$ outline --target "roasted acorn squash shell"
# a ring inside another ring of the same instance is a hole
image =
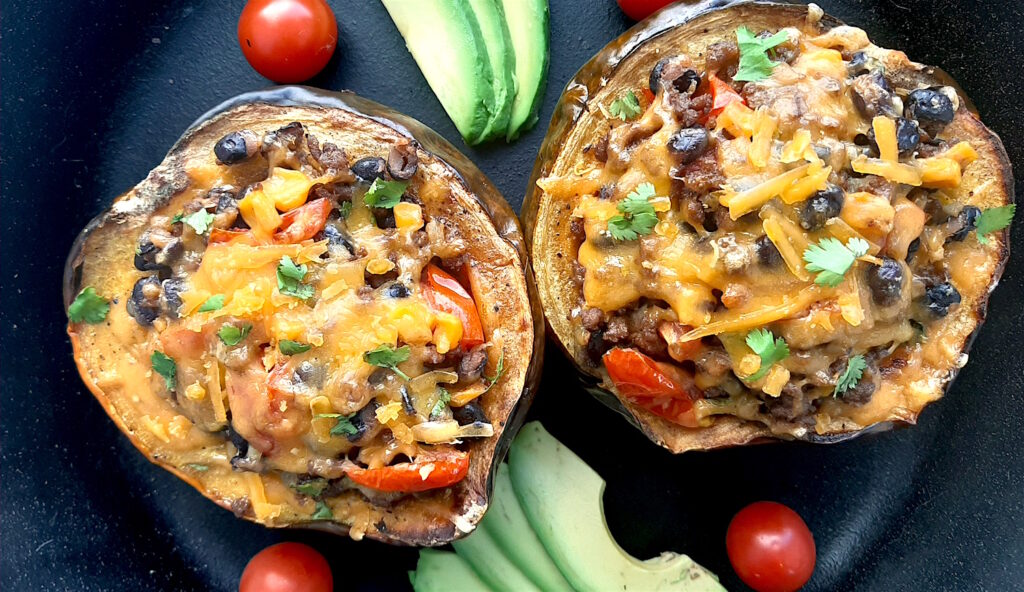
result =
[[[453,487],[404,497],[387,508],[376,507],[354,491],[344,494],[349,515],[360,515],[366,537],[394,544],[441,545],[471,532],[487,508],[494,474],[522,422],[536,389],[542,360],[543,336],[540,310],[518,219],[503,197],[481,171],[439,135],[421,123],[377,103],[348,92],[334,93],[293,86],[240,95],[207,112],[185,132],[163,161],[143,181],[120,197],[82,231],[69,254],[64,277],[64,299],[66,308],[82,287],[93,286],[103,295],[123,295],[112,307],[124,307],[124,297],[140,275],[131,264],[135,245],[148,217],[189,186],[187,164],[213,163],[212,145],[224,134],[246,127],[269,124],[279,127],[298,120],[317,135],[346,149],[359,143],[383,154],[399,139],[411,138],[442,167],[453,192],[443,206],[449,222],[487,238],[474,241],[467,251],[478,261],[504,262],[501,280],[475,289],[486,334],[502,329],[505,375],[481,402],[494,428],[494,437],[467,442],[471,458],[469,474]],[[132,344],[111,341],[108,322],[96,325],[69,323],[68,332],[82,379],[118,427],[147,458],[178,476],[223,508],[231,509],[231,502],[248,494],[228,473],[183,471],[172,450],[165,450],[140,423],[140,414],[123,390],[108,388],[110,377],[104,375],[104,357],[129,355]],[[269,525],[302,527],[342,534],[349,532],[351,522],[294,520]]]
[[[538,180],[552,174],[569,174],[585,147],[599,140],[606,129],[599,105],[606,105],[626,90],[646,88],[650,70],[660,58],[678,53],[680,47],[690,45],[696,55],[713,42],[733,39],[736,28],[742,24],[755,31],[808,26],[808,6],[764,2],[725,2],[714,0],[692,4],[679,2],[639,23],[603,48],[570,79],[556,106],[549,128],[536,160],[521,212],[547,326],[552,336],[575,365],[586,389],[643,431],[654,442],[674,452],[720,448],[783,437],[772,433],[766,426],[730,416],[718,416],[711,427],[692,429],[674,424],[619,398],[616,394],[600,386],[604,370],[588,365],[585,348],[572,340],[574,323],[579,323],[570,312],[580,303],[575,284],[570,280],[576,251],[570,228],[572,205],[553,203],[537,185]],[[969,140],[979,153],[970,179],[993,181],[980,195],[973,195],[970,202],[981,208],[997,207],[1013,201],[1013,180],[1009,160],[999,137],[981,123],[971,101],[947,74],[935,67],[916,68],[904,57],[886,65],[886,75],[900,88],[942,85],[954,87],[962,100],[949,128],[957,138]],[[984,291],[964,295],[959,314],[951,314],[941,323],[950,324],[962,345],[950,355],[934,396],[940,398],[956,375],[976,333],[983,322],[990,292],[997,284],[1009,255],[1009,231],[993,233]],[[836,443],[865,433],[889,429],[898,424],[914,424],[924,405],[915,409],[893,408],[888,419],[857,429],[820,434],[812,430],[801,439],[819,443]],[[821,33],[844,23],[825,14],[817,24]],[[957,196],[967,196],[975,188],[962,185]]]

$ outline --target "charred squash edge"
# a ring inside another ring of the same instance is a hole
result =
[[[386,518],[367,526],[366,537],[391,544],[430,546],[441,545],[463,536],[474,527],[485,511],[492,491],[495,472],[523,421],[537,388],[543,357],[542,315],[520,225],[515,213],[488,178],[467,158],[442,137],[421,123],[382,105],[349,92],[334,93],[300,86],[286,86],[243,94],[228,100],[204,114],[190,126],[170,150],[164,160],[135,187],[114,199],[115,204],[144,187],[154,203],[148,208],[128,213],[114,214],[109,208],[91,221],[78,236],[68,256],[63,279],[63,297],[66,310],[79,290],[85,246],[92,232],[103,224],[116,222],[132,215],[147,215],[188,186],[188,180],[179,161],[180,154],[199,138],[207,125],[223,117],[244,116],[244,111],[258,105],[301,108],[341,110],[353,116],[368,118],[418,142],[424,150],[436,156],[446,165],[491,221],[498,236],[511,246],[518,255],[530,308],[527,316],[532,323],[533,336],[530,353],[522,359],[504,362],[526,365],[522,390],[499,393],[516,398],[506,417],[493,417],[495,435],[482,442],[471,444],[471,472],[459,483],[451,487],[454,511],[465,524],[457,528],[454,523],[420,523],[397,512],[385,511]],[[122,433],[152,462],[164,468],[222,507],[230,510],[230,501],[218,497],[203,487],[199,480],[156,456],[130,429],[101,388],[91,380],[82,355],[82,344],[70,322],[68,330],[76,364],[83,381]],[[348,533],[348,526],[337,522],[306,522],[284,525],[342,534]]]
[[[568,230],[568,212],[563,209],[542,211],[544,193],[536,182],[549,174],[576,126],[598,108],[589,101],[608,84],[614,84],[618,67],[642,48],[681,27],[703,28],[701,35],[713,34],[711,27],[734,29],[756,17],[759,26],[766,24],[779,28],[795,25],[807,19],[808,6],[765,2],[707,0],[693,4],[678,2],[647,18],[605,46],[575,74],[566,86],[554,110],[549,128],[538,154],[524,200],[522,218],[549,333],[574,364],[586,390],[644,432],[654,442],[676,453],[728,447],[782,438],[760,424],[733,417],[720,417],[708,428],[684,428],[620,400],[618,396],[600,386],[601,379],[596,369],[587,367],[585,349],[572,343],[570,309],[558,305],[579,300],[568,274],[550,271],[554,265],[570,265],[576,254]],[[1012,203],[1014,186],[1010,162],[999,137],[981,123],[972,102],[950,76],[938,68],[926,66],[921,70],[887,71],[905,86],[935,85],[952,86],[962,99],[953,123],[982,148],[999,188],[1000,202],[984,204],[991,207]],[[990,235],[997,243],[998,261],[988,284],[988,291],[977,299],[969,325],[957,331],[964,337],[959,352],[965,355],[985,318],[989,295],[998,283],[1009,255],[1009,230]],[[817,443],[837,443],[863,434],[891,429],[898,423],[914,424],[921,410],[897,419],[876,423],[856,430],[821,434],[812,431],[801,439]],[[823,31],[842,25],[840,20],[825,14],[818,23]],[[939,396],[947,392],[960,368],[953,366]],[[629,87],[646,88],[646,77]]]

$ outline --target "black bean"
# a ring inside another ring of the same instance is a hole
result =
[[[466,354],[459,362],[457,372],[459,377],[459,381],[463,383],[478,381],[482,375],[488,361],[488,357],[485,351],[477,349]]]
[[[468,425],[476,423],[489,423],[489,420],[479,403],[476,400],[460,407],[452,407],[453,418],[461,425]]]
[[[372,400],[361,409],[350,419],[350,423],[356,428],[356,433],[347,436],[350,442],[358,444],[362,444],[371,439],[380,430],[380,424],[376,417],[376,410],[379,404],[374,400]]]
[[[161,250],[153,244],[148,238],[143,238],[137,247],[134,259],[134,267],[140,271],[157,271],[164,275],[169,274],[171,268],[156,262],[156,256]]]
[[[180,315],[179,311],[182,305],[181,292],[187,288],[187,282],[181,278],[172,278],[162,281],[162,294],[160,298],[160,302],[161,308],[166,315],[172,318],[178,318]]]
[[[707,130],[702,127],[683,128],[671,136],[668,142],[669,151],[675,154],[680,163],[685,164],[691,163],[701,156],[707,150],[709,141]]]
[[[863,405],[870,401],[877,387],[872,374],[870,371],[865,371],[856,385],[840,394],[839,398],[845,403],[853,405]]]
[[[913,259],[915,255],[918,251],[920,247],[920,238],[915,238],[908,246],[908,250],[906,260],[909,263]]]
[[[416,415],[416,410],[413,404],[410,394],[405,384],[400,387],[400,394],[403,406],[403,408],[407,415],[414,416]]]
[[[806,230],[817,230],[824,226],[825,222],[839,215],[845,200],[844,192],[839,186],[829,185],[824,189],[817,192],[807,199],[800,212],[800,226]]]
[[[221,138],[214,146],[214,153],[218,161],[222,164],[229,165],[241,162],[252,156],[258,148],[255,135],[244,129],[243,131],[230,133]]]
[[[868,72],[869,71],[867,55],[863,52],[856,52],[850,61],[847,65],[847,70],[850,76],[858,76]]]
[[[649,88],[652,93],[657,94],[660,89],[660,83],[661,75],[665,66],[672,58],[666,57],[658,61],[652,69],[649,78]]]
[[[936,88],[923,88],[911,92],[905,102],[904,114],[908,118],[917,120],[921,127],[932,139],[943,130],[954,118],[954,108],[952,102],[948,96]]]
[[[851,83],[851,98],[854,105],[862,116],[870,119],[878,115],[895,116],[895,109],[893,105],[893,90],[881,70],[875,70],[870,73],[859,76]]]
[[[412,178],[416,172],[418,167],[418,157],[415,145],[410,142],[406,142],[392,147],[389,152],[386,165],[388,173],[393,179],[404,180],[408,180]]]
[[[315,240],[321,240],[326,239],[328,242],[328,247],[331,252],[339,251],[343,249],[349,255],[354,257],[356,249],[350,236],[343,230],[332,224],[327,224],[321,233],[322,236]]]
[[[386,165],[385,160],[380,157],[366,157],[355,162],[351,167],[351,172],[360,179],[371,184],[374,180],[383,179],[385,175]]]
[[[239,434],[233,428],[230,424],[225,430],[225,436],[234,446],[238,452],[237,456],[243,457],[248,453],[249,443]]]
[[[146,276],[138,280],[135,284],[126,305],[127,312],[142,326],[150,326],[160,313],[160,280],[155,276]]]
[[[762,235],[755,241],[755,250],[760,264],[766,267],[774,267],[782,263],[782,258],[780,253],[777,248],[767,235]]]
[[[974,206],[969,205],[963,207],[957,216],[956,224],[960,227],[948,237],[947,241],[962,241],[966,238],[970,231],[975,228],[977,220],[981,213],[980,209]]]
[[[907,155],[919,146],[921,137],[919,127],[916,121],[900,117],[896,121],[897,146],[900,155]],[[879,152],[873,127],[869,129],[863,141],[870,146],[870,154],[875,157],[879,156]],[[855,140],[855,144],[861,135],[860,133]]]
[[[926,289],[925,296],[928,310],[937,316],[942,317],[947,316],[950,306],[961,303],[961,296],[957,289],[948,282],[945,282]]]
[[[604,340],[604,330],[598,330],[590,333],[587,344],[586,349],[589,361],[594,367],[599,367],[602,362],[602,356],[607,350],[610,344]]]
[[[902,265],[896,260],[884,257],[882,265],[870,265],[867,272],[867,280],[875,303],[881,306],[889,306],[899,301],[903,286],[904,271]]]
[[[689,95],[693,94],[701,83],[701,77],[699,73],[692,69],[686,69],[682,74],[672,81],[672,86],[677,92]]]
[[[406,298],[410,296],[411,292],[407,286],[401,282],[394,282],[384,287],[383,292],[386,297],[399,299],[402,298]]]

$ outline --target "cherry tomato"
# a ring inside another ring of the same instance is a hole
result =
[[[456,450],[421,453],[414,462],[406,462],[373,469],[351,468],[346,471],[346,476],[359,485],[380,491],[391,492],[416,492],[448,486],[458,482],[467,475],[470,463],[468,453]]]
[[[421,288],[430,308],[436,311],[446,312],[458,317],[462,324],[463,331],[460,343],[463,348],[468,350],[484,342],[484,334],[475,302],[467,290],[450,274],[433,264],[426,264],[423,274],[424,278]]]
[[[239,592],[331,592],[333,588],[333,577],[330,567],[324,557],[314,549],[304,544],[287,542],[273,545],[257,553],[250,561],[243,572],[239,586]]]
[[[708,73],[709,90],[713,101],[712,108],[710,112],[710,116],[716,116],[722,113],[722,112],[728,104],[735,102],[745,103],[745,99],[731,86],[727,83],[718,78],[714,73]]]
[[[617,0],[620,7],[623,12],[632,19],[637,20],[641,20],[649,16],[658,10],[672,3],[675,0]]]
[[[324,0],[249,0],[243,10],[239,19],[237,34],[242,51],[250,65],[264,77],[280,83],[304,82],[322,70],[329,60],[336,47],[338,35],[337,23],[334,14]]]
[[[698,423],[693,408],[693,400],[703,398],[703,393],[694,383],[692,376],[688,372],[668,364],[658,362],[635,349],[625,348],[615,348],[605,353],[602,359],[611,379],[620,395],[637,405],[661,417],[687,427],[697,427]]]
[[[812,534],[800,516],[787,506],[775,502],[761,501],[749,505],[736,514],[729,525],[726,536],[727,553],[734,570],[743,582],[758,592],[792,592],[803,586],[810,578],[814,570],[816,558],[816,549]]]

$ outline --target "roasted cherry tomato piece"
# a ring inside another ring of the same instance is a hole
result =
[[[686,427],[700,427],[697,419],[692,401],[687,399],[630,397],[629,401],[663,418]]]
[[[308,80],[325,67],[337,45],[338,31],[335,16],[324,0],[249,0],[241,14],[238,25],[238,39],[244,55],[252,67],[263,76],[278,83],[290,83]]]
[[[346,471],[346,475],[357,484],[380,491],[389,492],[416,492],[449,486],[462,480],[467,474],[469,467],[469,455],[465,452],[454,450],[420,455],[414,462],[407,462],[373,469],[351,468]]]
[[[312,238],[324,228],[332,208],[331,203],[325,198],[319,198],[289,211],[281,216],[281,224],[278,230],[274,235],[274,242],[293,244]]]
[[[736,514],[728,528],[726,538],[727,553],[734,569],[742,581],[758,592],[792,592],[802,587],[810,578],[814,570],[816,558],[816,548],[812,534],[801,517],[789,507],[775,502],[761,501],[749,505]]]
[[[623,12],[633,20],[641,20],[649,16],[658,10],[672,3],[675,0],[617,0],[618,4]]]
[[[232,242],[242,242],[243,237],[245,243],[255,243],[255,239],[249,230],[235,229],[225,229],[215,228],[210,231],[208,242],[209,245]]]
[[[731,86],[727,83],[719,78],[713,73],[708,73],[709,92],[712,97],[712,108],[710,112],[710,116],[716,116],[722,113],[726,106],[735,102],[745,103],[745,99]]]
[[[273,545],[259,552],[249,562],[243,572],[239,586],[239,592],[333,592],[333,578],[331,569],[324,557],[311,547],[299,543],[287,542]]]
[[[472,297],[460,283],[450,274],[433,264],[427,264],[424,270],[422,288],[424,296],[431,308],[437,311],[446,312],[456,316],[461,321],[463,330],[460,345],[467,350],[484,343],[484,334],[476,305]]]
[[[694,385],[692,377],[682,370],[656,361],[643,353],[631,348],[613,348],[603,355],[603,362],[619,393],[627,397],[666,398],[675,398],[689,400],[702,398],[702,392]]]

